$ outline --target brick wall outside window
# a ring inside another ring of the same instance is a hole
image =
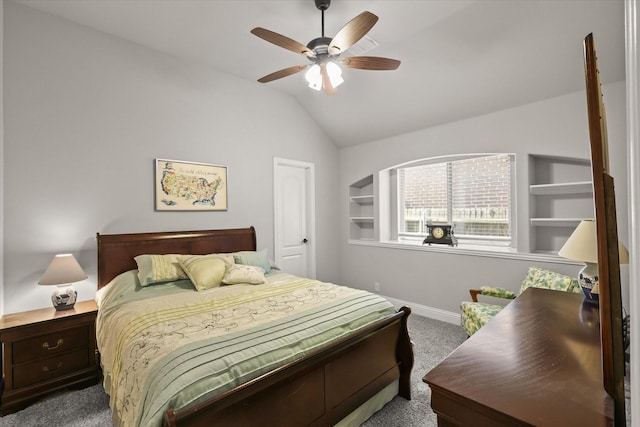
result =
[[[443,163],[439,163],[399,169],[398,173],[401,198],[401,207],[404,220],[400,227],[405,226],[403,232],[425,233],[425,223],[453,223],[455,235],[510,237],[511,158],[509,154],[480,157]]]

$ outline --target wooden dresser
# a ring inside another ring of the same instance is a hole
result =
[[[4,415],[22,409],[47,394],[67,387],[80,388],[97,383],[101,377],[95,335],[95,323],[97,308],[95,301],[84,301],[75,304],[72,310],[56,311],[54,307],[7,315],[0,318],[0,339],[2,343],[3,388],[1,397],[0,412]]]
[[[614,401],[603,389],[598,307],[584,302],[583,295],[536,288],[529,288],[510,303],[491,321],[448,356],[445,360],[424,376],[423,380],[432,388],[431,407],[437,415],[439,427],[452,426],[494,427],[499,426],[613,426]]]

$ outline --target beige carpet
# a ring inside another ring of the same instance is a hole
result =
[[[412,373],[412,400],[408,401],[401,397],[396,397],[381,410],[364,423],[362,427],[398,427],[402,426],[421,427],[437,427],[436,417],[430,407],[430,387],[422,381],[423,376],[466,340],[466,333],[460,326],[418,316],[412,314],[409,319],[409,330],[411,338],[414,343],[414,367]]]

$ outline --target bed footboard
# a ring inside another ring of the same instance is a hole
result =
[[[399,395],[407,399],[411,399],[410,378],[413,362],[413,350],[408,333],[407,320],[411,310],[403,306],[398,312],[369,326],[356,334],[344,338],[304,358],[288,364],[195,406],[177,412],[172,409],[167,410],[163,418],[163,426],[218,426],[243,425],[282,426],[285,419],[287,425],[306,426],[331,426],[335,424],[392,382],[399,380]]]

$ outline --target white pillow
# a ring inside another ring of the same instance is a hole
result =
[[[229,285],[236,284],[262,284],[267,282],[264,275],[264,271],[261,267],[239,264],[235,264],[228,267],[223,279],[222,278],[222,283]]]

